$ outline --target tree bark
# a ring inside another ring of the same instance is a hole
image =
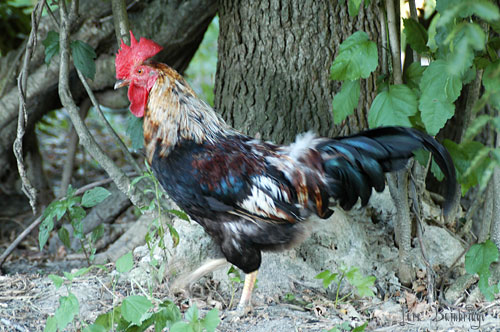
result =
[[[337,52],[339,44],[354,32],[360,30],[366,31],[377,44],[381,45],[377,1],[372,1],[367,8],[361,8],[358,17],[349,18],[346,1],[263,0],[259,1],[219,0],[220,29],[217,72],[215,87],[215,106],[230,125],[246,133],[279,142],[289,142],[294,140],[296,134],[310,130],[324,136],[333,136],[354,132],[367,127],[366,112],[375,95],[375,74],[361,82],[361,97],[356,112],[340,125],[334,125],[331,104],[335,93],[340,87],[340,83],[330,80],[330,66]]]
[[[182,72],[188,65],[217,9],[216,0],[178,0],[166,2],[159,0],[137,2],[129,11],[130,22],[136,37],[147,36],[162,45],[165,49],[156,57],[160,61],[165,62]],[[117,49],[111,12],[111,2],[97,0],[80,1],[80,15],[71,28],[72,38],[87,42],[95,49],[98,56],[96,60],[96,75],[91,84],[92,89],[98,92],[97,97],[102,96],[100,102],[107,106],[118,108],[127,106],[126,91],[112,91],[115,80],[114,63],[114,55]],[[27,93],[27,107],[29,119],[27,130],[27,137],[31,134],[37,121],[47,112],[61,107],[57,92],[59,61],[55,56],[48,67],[44,62],[44,49],[42,42],[50,30],[58,31],[49,15],[45,15],[40,24],[37,47],[30,63]],[[18,75],[14,69],[5,87],[5,95],[0,97],[0,166],[0,200],[20,191],[17,170],[12,150],[17,122],[18,102],[18,93],[14,77]],[[70,83],[73,96],[78,104],[85,96],[84,90],[73,68]],[[16,65],[5,60],[14,58],[10,56],[0,59],[0,68]]]

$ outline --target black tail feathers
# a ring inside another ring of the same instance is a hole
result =
[[[446,193],[444,209],[445,214],[449,212],[453,203],[453,198],[457,188],[455,169],[451,158],[447,150],[432,137],[413,128],[397,127],[380,127],[350,136],[329,140],[319,145],[318,150],[327,154],[324,163],[325,170],[332,180],[329,184],[330,194],[333,198],[337,199],[342,207],[347,210],[351,208],[360,196],[362,205],[367,204],[372,188],[381,192],[385,186],[385,180],[384,173],[402,169],[413,155],[413,151],[422,148],[432,153],[434,159],[446,177]]]

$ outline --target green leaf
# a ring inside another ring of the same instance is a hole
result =
[[[101,224],[98,226],[92,231],[91,236],[91,241],[94,243],[103,236],[104,232],[104,228],[103,224]]]
[[[472,0],[450,1],[451,0],[443,1],[441,0],[436,7],[441,14],[439,25],[443,26],[452,23],[455,18],[458,17],[464,18],[469,16],[476,15],[485,21],[492,22],[500,19],[500,12],[498,7],[488,0]],[[444,6],[443,6],[442,2],[448,3]]]
[[[364,332],[366,327],[367,327],[368,323],[369,322],[366,322],[361,325],[354,328],[351,332]]]
[[[78,300],[74,294],[70,292],[68,296],[64,296],[59,299],[60,305],[56,311],[54,316],[57,321],[57,325],[59,330],[65,330],[66,326],[73,320],[75,315],[79,314],[79,304]]]
[[[427,132],[431,135],[436,135],[439,131],[454,114],[455,110],[454,104],[438,97],[434,98],[429,97],[429,95],[425,95],[425,99],[422,95],[419,106],[421,110],[421,117],[424,124]]]
[[[59,52],[59,35],[57,32],[53,31],[49,31],[46,37],[42,43],[44,45],[45,49],[45,64],[49,64],[52,57]]]
[[[360,6],[363,1],[364,0],[348,0],[348,9],[349,15],[350,17],[354,17],[358,15],[359,10]]]
[[[88,326],[83,329],[83,332],[106,332],[109,330],[104,327],[104,326],[95,323],[93,324]]]
[[[484,71],[483,76],[483,80],[482,82],[486,91],[490,92],[491,93],[500,93],[500,60],[496,60],[496,61],[488,65]]]
[[[325,289],[329,287],[332,282],[337,278],[338,274],[339,273],[332,273],[328,270],[326,270],[322,272],[315,276],[315,279],[323,279],[323,286]]]
[[[201,321],[202,325],[203,325],[207,332],[214,332],[219,324],[220,323],[219,312],[217,308],[213,308],[213,309],[209,311]]]
[[[57,213],[57,209],[61,203],[59,201],[55,201],[50,203],[48,207],[44,210],[42,217],[43,219],[39,227],[39,247],[41,251],[48,239],[50,233],[54,227],[54,222],[53,220]]]
[[[450,34],[450,37],[444,42],[447,44],[453,40],[451,50],[451,54],[448,60],[448,71],[451,75],[455,75],[458,73],[462,75],[472,66],[474,57],[474,50],[478,51],[483,50],[486,40],[486,35],[479,25],[475,23],[465,23],[457,26]]]
[[[411,123],[409,117],[417,113],[417,99],[413,91],[405,85],[391,85],[389,89],[378,94],[372,104],[368,116],[368,123],[371,128],[382,126],[405,126],[410,127]]]
[[[483,243],[473,244],[465,256],[465,266],[466,270],[469,274],[473,274],[478,273],[478,274],[489,273],[489,268],[492,263],[497,261],[499,253],[498,249],[495,244],[491,240],[487,240]]]
[[[333,109],[334,123],[339,124],[349,115],[353,114],[354,109],[357,107],[359,99],[360,93],[360,80],[355,80],[353,81],[345,81],[343,82],[341,90],[334,96],[332,105]]]
[[[53,316],[51,316],[47,318],[46,325],[43,331],[44,332],[57,332],[57,319]]]
[[[111,193],[106,189],[101,187],[97,187],[92,189],[85,192],[82,198],[82,203],[81,201],[82,206],[87,207],[87,208],[92,207],[100,203],[106,199]]]
[[[124,273],[129,272],[132,268],[134,263],[133,260],[132,252],[129,252],[119,258],[116,262],[116,270],[120,273]]]
[[[176,247],[179,243],[180,239],[179,235],[177,231],[172,224],[167,224],[168,229],[169,227],[169,233],[170,231],[171,238],[173,242],[173,246]]]
[[[88,44],[80,40],[76,40],[71,42],[70,46],[75,66],[82,74],[88,78],[93,80],[95,75],[96,69],[94,59],[96,58],[96,54],[93,48]]]
[[[418,22],[411,18],[403,19],[404,25],[404,34],[405,32],[407,42],[409,43],[413,50],[417,51],[419,53],[424,53],[428,51],[427,45],[428,37],[426,29]]]
[[[172,325],[170,332],[194,332],[193,330],[188,323],[181,321],[179,321]]]
[[[479,133],[489,121],[490,121],[491,117],[490,115],[481,115],[474,119],[473,121],[468,127],[464,135],[463,141],[465,141],[472,140],[475,136],[479,134]]]
[[[181,219],[189,222],[190,220],[188,216],[185,212],[178,210],[174,209],[170,209],[170,210],[166,211],[173,214],[176,216]]]
[[[152,307],[152,302],[143,296],[136,295],[132,295],[124,299],[122,303],[122,307],[121,311],[123,318],[135,325],[140,325],[145,319],[149,317],[148,312]]]
[[[193,323],[198,321],[199,317],[198,309],[196,304],[195,303],[186,311],[185,315],[185,319],[188,321]]]
[[[428,133],[435,136],[437,133],[454,114],[455,108],[453,103],[459,96],[462,86],[461,80],[459,76],[447,74],[447,63],[441,59],[433,62],[425,69],[420,82],[420,89],[422,92],[420,99],[419,106],[421,113],[421,118]]]
[[[427,67],[421,66],[421,64],[417,62],[413,62],[404,72],[404,76],[406,84],[411,88],[417,90],[419,90],[420,81],[424,72]]]
[[[141,149],[144,143],[143,130],[143,118],[139,118],[130,113],[127,122],[127,126],[126,133],[130,139],[132,144],[132,148],[135,150]]]
[[[338,80],[356,80],[360,78],[367,78],[376,68],[378,64],[378,56],[376,44],[372,41],[371,41],[366,33],[362,31],[358,31],[346,39],[340,46],[338,55],[333,62],[331,68],[331,79]]]
[[[70,248],[71,246],[68,230],[65,227],[61,227],[58,232],[58,237],[67,248]]]
[[[48,277],[54,284],[57,290],[58,289],[62,286],[62,285],[64,281],[65,280],[61,277],[53,274],[50,274]]]

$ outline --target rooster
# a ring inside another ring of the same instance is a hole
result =
[[[137,117],[143,117],[145,155],[161,185],[171,198],[216,241],[226,259],[246,273],[244,287],[238,308],[244,310],[249,303],[257,272],[261,263],[261,251],[288,249],[302,240],[306,233],[305,222],[312,213],[324,219],[330,217],[332,203],[336,202],[347,211],[360,199],[363,206],[367,204],[373,188],[380,193],[385,187],[384,173],[403,169],[415,149],[423,148],[431,152],[446,177],[447,194],[444,212],[449,209],[456,189],[455,169],[447,150],[433,138],[415,129],[400,127],[381,127],[345,137],[324,138],[308,133],[297,136],[295,142],[287,146],[262,141],[243,134],[228,126],[208,104],[199,99],[183,78],[169,66],[150,59],[163,48],[153,41],[143,38],[137,41],[131,31],[131,46],[122,42],[115,61],[117,82],[114,89],[127,86],[131,112]]]

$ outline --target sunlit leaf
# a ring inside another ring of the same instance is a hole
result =
[[[92,189],[85,192],[82,198],[81,204],[85,207],[92,207],[100,203],[106,199],[111,193],[106,189],[102,187],[97,187]]]
[[[380,126],[412,126],[409,117],[417,113],[417,99],[413,91],[405,85],[391,85],[389,89],[378,94],[372,104],[368,114],[368,122],[370,127],[372,128]]]
[[[331,67],[331,78],[335,80],[356,80],[360,78],[367,78],[376,68],[378,64],[378,58],[377,47],[375,43],[371,41],[366,33],[362,31],[358,31],[353,34],[344,41],[340,46],[338,55],[334,60]]]

